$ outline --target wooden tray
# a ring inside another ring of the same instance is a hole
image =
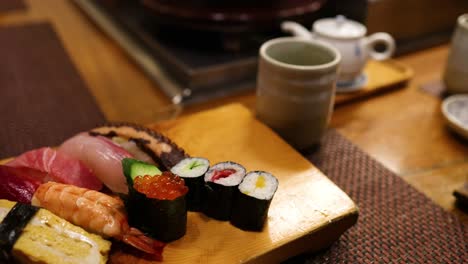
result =
[[[261,232],[247,232],[236,228],[229,223],[215,220],[198,213],[188,212],[187,234],[182,238],[167,245],[163,252],[164,263],[172,264],[193,263],[276,263],[304,252],[313,252],[327,247],[358,220],[358,208],[351,199],[322,173],[271,130],[255,119],[252,113],[240,104],[232,104],[212,110],[202,112],[171,121],[155,124],[148,126],[168,136],[192,156],[199,156],[208,158],[212,164],[222,161],[231,160],[244,165],[247,170],[267,170],[279,179],[279,187],[271,204],[265,229]],[[159,262],[136,258],[118,250],[110,254],[110,263],[133,263],[142,264]],[[3,159],[0,163],[5,163],[10,159]]]
[[[380,61],[374,61],[372,60],[368,62],[364,71],[367,76],[367,83],[363,88],[353,92],[337,93],[335,99],[335,105],[339,105],[366,97],[389,90],[405,87],[405,85],[412,77],[414,73],[412,69],[405,65],[392,60]]]
[[[164,253],[164,263],[276,263],[306,251],[316,251],[327,247],[357,221],[358,210],[353,201],[321,172],[267,127],[255,119],[251,112],[239,104],[233,104],[178,119],[174,121],[156,124],[149,126],[168,136],[191,155],[206,157],[213,163],[230,160],[243,164],[247,170],[267,170],[279,178],[279,188],[271,204],[266,227],[262,232],[245,232],[234,227],[228,222],[222,222],[207,217],[199,213],[189,213],[187,233],[182,239],[168,244]]]

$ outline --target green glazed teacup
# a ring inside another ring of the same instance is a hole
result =
[[[326,131],[332,113],[338,69],[341,59],[340,52],[330,45],[321,42],[290,37],[274,39],[266,42],[261,46],[257,82],[257,95],[256,110],[258,118],[274,130],[287,141],[298,149],[304,149],[318,144]]]

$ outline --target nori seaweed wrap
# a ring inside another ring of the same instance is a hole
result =
[[[2,199],[0,199],[0,240],[0,263],[63,263],[78,264],[92,262],[92,263],[101,264],[107,263],[108,256],[111,246],[111,242],[103,239],[100,235],[89,233],[80,227],[74,225],[45,209],[40,208],[27,204],[18,203]]]
[[[151,169],[152,165],[131,159],[124,159],[122,162],[129,189],[128,195],[126,199],[126,205],[128,213],[130,226],[134,226],[153,237],[164,242],[168,242],[176,240],[186,234],[187,214],[185,196],[189,189],[184,184],[184,180],[170,172],[164,172],[160,175],[148,174]]]
[[[267,217],[270,204],[275,192],[276,192],[278,185],[278,181],[272,174],[262,171],[256,171],[248,173],[238,187],[239,191],[234,200],[230,222],[235,226],[241,229],[251,231],[261,231],[263,228]]]
[[[204,178],[205,173],[209,170],[209,162],[207,159],[194,157],[192,158],[186,158],[182,160],[171,169],[171,172],[183,178],[187,187],[190,188],[186,196],[187,209],[190,211],[200,211],[202,203],[202,197],[205,183]]]
[[[238,186],[245,175],[246,169],[242,166],[234,162],[220,162],[211,167],[205,175],[205,190],[203,200],[203,212],[208,216],[219,220],[226,221],[230,219],[233,199],[238,191]]]

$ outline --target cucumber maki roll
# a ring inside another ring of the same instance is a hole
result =
[[[186,196],[187,209],[190,211],[201,211],[201,202],[204,185],[204,174],[208,171],[209,167],[209,161],[206,159],[193,157],[195,158],[186,158],[182,160],[174,166],[171,170],[171,172],[183,178],[187,187],[190,188]]]
[[[239,191],[234,201],[231,216],[231,224],[243,230],[256,231],[261,231],[265,223],[268,213],[269,206],[278,186],[278,181],[274,176],[267,172],[261,171],[254,171],[248,173],[238,187]]]
[[[208,216],[220,220],[229,220],[231,214],[232,202],[238,189],[237,187],[245,176],[246,171],[244,167],[234,162],[220,162],[211,167],[205,175],[205,188],[203,204],[203,212]]]
[[[147,233],[151,236],[164,242],[168,242],[176,240],[186,234],[187,214],[185,196],[188,191],[183,179],[170,172],[160,172],[158,168],[153,165],[132,159],[123,159],[122,163],[129,188],[129,192],[126,201],[126,206],[128,213],[130,225],[134,226]]]

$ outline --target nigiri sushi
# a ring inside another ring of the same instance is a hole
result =
[[[40,176],[32,177],[35,173],[31,170],[26,168],[17,168],[0,165],[0,199],[5,199],[25,203],[29,203],[34,193],[38,187],[42,182],[37,178],[42,178],[45,176]]]
[[[180,238],[185,235],[187,223],[187,213],[185,196],[188,191],[183,179],[176,175],[170,172],[160,172],[156,166],[131,159],[124,159],[122,162],[123,170],[129,186],[129,194],[126,201],[126,208],[129,215],[129,219],[130,223],[141,230],[162,241],[167,242],[173,241]]]
[[[129,158],[133,157],[130,153],[106,137],[100,136],[91,136],[87,133],[80,133],[62,143],[62,144],[58,149],[58,151],[80,160],[93,171],[96,176],[100,180],[113,192],[126,194],[128,193],[128,189],[125,178],[122,171],[121,162],[123,158]]]
[[[0,236],[1,248],[0,263],[33,263],[56,264],[66,263],[75,264],[103,264],[107,262],[108,256],[111,246],[110,242],[95,234],[91,234],[59,217],[47,210],[38,208],[34,206],[0,199]]]
[[[35,170],[42,173],[37,173],[30,176],[36,176],[41,175],[40,182],[46,182],[50,180],[62,183],[70,184],[85,188],[96,190],[100,190],[102,187],[102,183],[84,163],[77,159],[69,156],[65,153],[63,153],[48,147],[45,147],[29,151],[24,153],[7,163],[6,166],[21,168],[27,168]]]
[[[31,204],[37,206],[42,207],[67,220],[91,232],[107,237],[111,237],[124,242],[144,252],[151,254],[155,259],[160,260],[162,257],[162,250],[166,244],[145,236],[142,232],[135,228],[130,227],[128,223],[124,204],[120,199],[112,197],[103,193],[74,186],[52,182],[48,182],[39,186],[32,199]]]
[[[111,139],[132,153],[136,159],[149,163],[153,163],[149,159],[140,157],[146,153],[154,162],[159,168],[165,171],[169,170],[180,161],[188,156],[184,151],[168,138],[157,132],[146,127],[130,123],[110,123],[110,124],[92,129],[90,132],[91,135],[100,135]],[[139,148],[134,152],[132,151],[134,144]],[[131,150],[127,145],[133,146]]]

